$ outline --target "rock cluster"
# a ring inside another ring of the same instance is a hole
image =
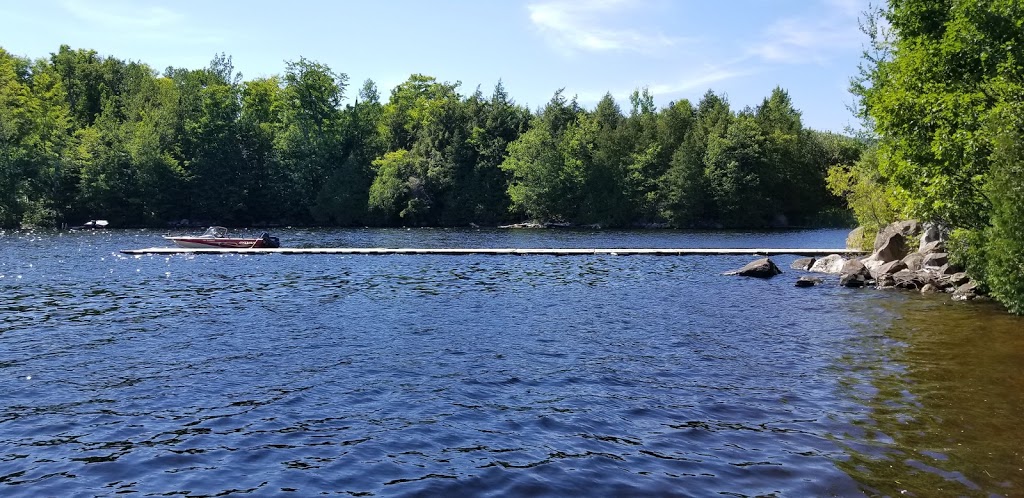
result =
[[[840,275],[840,285],[851,287],[874,286],[878,288],[894,288],[918,291],[924,293],[949,292],[955,300],[970,300],[978,296],[978,286],[957,265],[950,263],[946,247],[947,233],[934,224],[923,224],[910,220],[897,222],[889,225],[876,236],[872,255],[861,259],[847,259],[835,254],[819,259],[805,258],[796,260],[791,267],[795,269]]]

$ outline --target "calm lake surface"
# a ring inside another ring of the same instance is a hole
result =
[[[113,230],[90,232],[4,232],[0,241],[0,496],[88,496],[132,493],[143,496],[412,496],[1024,496],[1024,319],[1008,316],[996,304],[951,302],[947,296],[839,288],[834,278],[818,288],[796,289],[791,257],[774,258],[785,273],[768,281],[719,275],[754,259],[748,256],[450,256],[226,255],[124,256],[117,250],[164,246],[160,231]],[[275,229],[284,246],[453,247],[842,247],[846,230],[741,233],[520,230],[319,230]]]

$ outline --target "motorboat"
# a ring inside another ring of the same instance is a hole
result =
[[[219,226],[214,226],[209,228],[200,236],[164,236],[165,239],[171,241],[180,248],[214,248],[237,249],[273,248],[280,247],[279,239],[265,232],[255,238],[248,238],[228,237],[227,228]]]
[[[83,224],[71,227],[72,230],[82,230],[101,229],[105,229],[110,223],[106,220],[89,220]]]

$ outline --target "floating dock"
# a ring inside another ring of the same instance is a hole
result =
[[[121,250],[121,253],[133,255],[155,254],[160,255],[183,254],[274,254],[297,255],[320,254],[345,255],[536,255],[559,256],[594,255],[644,255],[667,256],[696,255],[745,255],[776,256],[781,255],[820,256],[835,254],[847,256],[867,254],[863,251],[844,249],[768,248],[360,248],[356,247],[336,248],[272,248],[240,249],[155,247],[153,248]]]

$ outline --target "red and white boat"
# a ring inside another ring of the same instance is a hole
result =
[[[226,227],[214,226],[209,228],[201,236],[163,236],[181,248],[214,248],[237,249],[272,248],[280,247],[279,238],[270,236],[266,231],[258,238],[240,238],[228,237]]]

